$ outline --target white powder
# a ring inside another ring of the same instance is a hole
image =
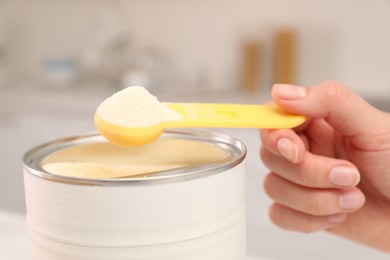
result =
[[[43,165],[43,168],[47,171],[54,174],[71,177],[86,178],[120,178],[126,176],[132,176],[151,173],[159,171],[175,169],[176,168],[183,167],[186,165],[174,164],[157,164],[153,163],[148,165],[140,164],[117,165],[97,163],[83,162],[57,162],[55,163],[48,163]]]
[[[149,144],[142,146],[134,146],[128,147],[118,146],[108,142],[103,142],[83,144],[61,149],[50,154],[43,160],[42,167],[47,171],[54,174],[72,177],[87,178],[118,178],[126,176],[141,175],[147,175],[154,172],[206,164],[219,162],[227,158],[228,155],[225,150],[220,147],[210,143],[194,140],[166,137],[168,138],[161,138]]]
[[[97,114],[104,120],[112,124],[128,127],[146,127],[161,123],[165,121],[177,121],[181,119],[180,114],[162,103],[160,103],[156,97],[152,95],[143,87],[134,86],[126,88],[116,93],[101,103],[97,110]]]

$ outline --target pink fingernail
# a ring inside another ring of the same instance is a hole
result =
[[[329,178],[330,178],[330,182],[334,185],[338,186],[351,187],[355,186],[359,183],[360,179],[360,175],[357,169],[347,166],[336,166],[331,170]]]
[[[280,98],[290,100],[297,100],[302,99],[306,97],[306,88],[298,86],[287,84],[276,84],[274,87],[275,94],[276,93],[279,97]]]
[[[298,146],[288,138],[282,138],[278,141],[277,146],[277,148],[280,154],[288,160],[294,163],[297,163],[298,159]]]
[[[359,208],[364,204],[365,198],[359,193],[355,191],[348,191],[343,193],[342,193],[340,197],[339,198],[339,204],[341,209],[346,210],[354,210]]]

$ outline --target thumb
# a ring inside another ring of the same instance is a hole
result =
[[[307,116],[311,118],[317,119],[321,118],[325,120],[338,131],[345,136],[355,136],[363,134],[376,128],[376,126],[382,122],[382,112],[372,106],[359,96],[338,82],[332,81],[328,81],[316,86],[302,87],[285,84],[274,84],[272,91],[272,97],[278,106],[287,111]]]

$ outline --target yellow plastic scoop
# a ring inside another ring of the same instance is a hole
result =
[[[113,143],[126,146],[139,145],[148,143],[158,138],[166,128],[194,128],[198,127],[207,128],[265,128],[269,129],[292,128],[302,124],[305,120],[304,116],[287,113],[279,108],[275,105],[253,105],[231,104],[184,103],[163,103],[163,104],[176,111],[181,115],[181,120],[175,121],[166,121],[152,126],[136,128],[134,127],[126,127],[112,124],[104,120],[96,113],[95,118],[96,127],[104,137]]]

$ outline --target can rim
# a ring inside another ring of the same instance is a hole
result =
[[[165,130],[161,138],[169,137],[172,138],[185,138],[189,140],[196,140],[210,143],[219,147],[228,152],[228,156],[220,161],[205,164],[160,171],[152,172],[153,176],[143,177],[137,176],[126,178],[105,179],[95,178],[85,178],[71,177],[50,173],[43,169],[42,162],[49,154],[58,150],[78,145],[96,142],[107,142],[97,131],[89,132],[82,134],[54,140],[35,147],[27,151],[23,156],[23,167],[25,171],[39,178],[55,182],[77,185],[100,186],[121,186],[168,183],[184,181],[208,176],[220,173],[232,168],[244,161],[247,151],[246,147],[242,142],[235,138],[227,135],[215,132],[194,130]]]

